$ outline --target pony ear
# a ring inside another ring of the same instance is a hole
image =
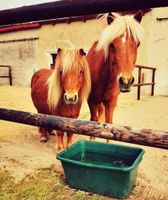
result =
[[[79,52],[81,56],[87,55],[86,54],[82,48],[78,50],[80,51]]]
[[[142,19],[143,15],[143,13],[140,9],[134,16],[134,19],[138,21],[140,23]]]
[[[107,17],[107,22],[109,26],[114,20],[115,16],[111,13],[109,13]]]
[[[57,49],[57,54],[59,54],[60,53],[62,49],[60,48]]]

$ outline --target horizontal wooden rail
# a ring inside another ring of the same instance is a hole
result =
[[[156,68],[154,67],[150,67],[141,65],[137,65],[134,67],[139,68],[152,70],[156,70]]]
[[[0,76],[0,78],[9,78],[9,76]]]
[[[144,145],[166,149],[168,149],[168,132],[164,131],[160,131],[149,129],[139,129],[133,128],[129,126],[122,126],[104,123],[94,122],[93,121],[77,120],[69,118],[65,118],[57,116],[46,115],[42,114],[35,114],[27,112],[12,110],[5,109],[0,107],[0,120],[5,120],[30,125],[53,129],[57,130],[68,131],[78,134],[97,137],[102,138],[115,140],[125,142]]]
[[[168,20],[168,17],[160,17],[162,18],[158,17],[155,19],[159,21]]]
[[[153,82],[149,83],[145,83],[135,84],[132,86],[136,87],[139,86],[143,86],[154,85],[155,83],[156,82]]]

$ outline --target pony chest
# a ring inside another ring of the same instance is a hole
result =
[[[77,118],[79,115],[80,110],[81,106],[80,104],[70,105],[65,103],[61,103],[57,108],[57,114],[60,116],[71,118]]]
[[[115,77],[114,74],[109,70],[105,71],[103,71],[99,73],[98,77],[94,77],[92,80],[92,92],[96,92],[101,93],[109,92],[115,88],[116,86],[117,84],[118,86],[117,79],[117,74]]]

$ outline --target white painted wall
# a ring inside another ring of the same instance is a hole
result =
[[[35,40],[31,41],[25,41],[13,42],[1,43],[0,46],[0,64],[5,65],[10,65],[12,69],[12,81],[13,85],[17,85],[28,86],[30,85],[31,78],[34,72],[34,69],[36,65],[36,58],[37,54],[36,49],[36,40],[34,41]],[[10,81],[6,78],[0,78],[0,85],[8,85]],[[0,68],[0,75],[8,75],[8,70],[6,69]]]
[[[149,66],[152,66],[157,68],[156,73],[156,79],[155,94],[160,95],[168,95],[168,20],[165,20],[159,21],[155,18],[168,18],[168,7],[164,7],[166,8],[156,8],[147,14],[145,16],[142,22],[142,24],[145,30],[145,38],[143,43],[139,50],[139,54],[138,56],[137,63]],[[147,71],[146,70],[145,77],[145,81],[147,82],[151,81],[151,73],[147,73]],[[145,92],[149,92],[151,90],[147,89],[146,88]]]

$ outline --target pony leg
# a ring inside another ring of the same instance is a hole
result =
[[[98,121],[98,114],[97,116],[98,112],[98,107],[99,103],[98,105],[94,105],[93,103],[89,103],[88,101],[89,105],[91,118],[90,120],[93,121]],[[90,136],[90,140],[93,141],[95,140],[95,137],[94,136]]]
[[[57,131],[57,150],[60,151],[64,149],[63,139],[64,133],[63,131]]]
[[[73,133],[69,132],[67,132],[67,143],[66,148],[70,146],[72,143],[72,141]]]
[[[104,103],[100,103],[98,106],[98,121],[101,122],[105,122],[105,108],[103,104]]]
[[[113,96],[112,100],[110,102],[106,103],[105,104],[105,122],[108,123],[113,123],[113,117],[114,109],[115,109],[118,97],[118,95],[114,96]],[[107,141],[106,139],[107,143],[109,142],[108,138]]]
[[[40,142],[47,142],[48,138],[47,133],[48,131],[44,128],[39,127],[39,132],[41,136],[40,137]]]
[[[54,130],[50,128],[46,129],[48,130],[49,135],[54,135],[55,137],[56,133],[55,135],[55,130]]]

